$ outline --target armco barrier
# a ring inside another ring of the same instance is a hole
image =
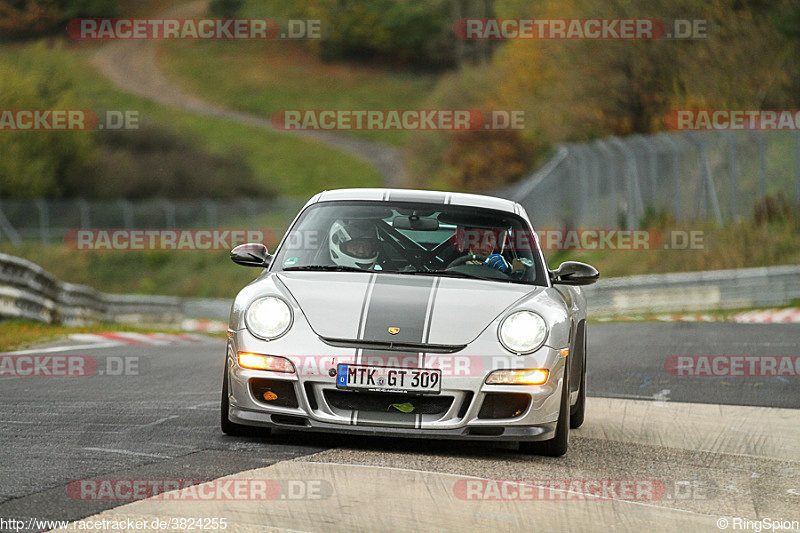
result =
[[[175,297],[159,296],[103,294],[89,287],[62,282],[36,264],[20,258],[0,253],[0,318],[19,318],[50,323],[61,323],[67,325],[82,325],[100,321],[165,325],[179,325],[182,318],[181,300]]]
[[[673,312],[781,306],[800,299],[800,266],[778,266],[772,267],[637,276],[600,280],[594,285],[585,288],[590,316],[599,316],[659,312]]]

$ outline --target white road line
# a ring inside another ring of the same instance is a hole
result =
[[[91,447],[84,447],[83,450],[91,451],[95,451],[109,453],[115,453],[125,455],[140,456],[158,458],[165,459],[169,459],[172,457],[156,454],[152,454],[140,452],[136,452],[127,450],[112,449]]]
[[[185,408],[191,410],[201,409],[205,409],[209,407],[214,407],[218,406],[219,402],[218,400],[214,400],[212,401],[208,401],[197,404],[187,407]]]
[[[152,335],[133,332],[119,332],[115,334],[134,343],[138,343],[154,345],[163,345],[174,344],[162,338],[156,338]]]
[[[644,400],[650,400],[650,401],[654,400],[654,395],[635,395],[631,394],[611,393],[603,393],[602,397],[614,398],[621,399]],[[595,396],[588,396],[593,398]]]
[[[165,422],[180,417],[177,415],[172,415],[160,419],[150,423],[141,425],[137,427],[155,427],[153,426],[159,425]]]

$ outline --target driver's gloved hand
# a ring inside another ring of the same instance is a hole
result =
[[[504,273],[507,273],[511,271],[511,267],[502,255],[495,253],[488,256],[484,263],[486,265],[496,269]]]

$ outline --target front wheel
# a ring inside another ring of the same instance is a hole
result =
[[[575,405],[571,408],[570,421],[570,428],[573,429],[579,428],[583,424],[585,416],[586,396],[586,364],[587,360],[586,351],[586,337],[584,331],[583,361],[582,365],[580,385],[578,398]]]
[[[223,377],[223,381],[220,411],[220,422],[221,430],[226,434],[232,436],[241,436],[268,435],[270,432],[270,428],[257,428],[239,424],[229,421],[228,376],[228,362],[226,361]]]
[[[557,457],[564,455],[568,449],[570,422],[569,387],[569,366],[565,365],[559,414],[554,438],[544,441],[535,441],[531,442],[525,441],[519,443],[520,452],[539,455]]]

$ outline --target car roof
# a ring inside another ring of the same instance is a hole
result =
[[[326,190],[314,196],[307,205],[320,202],[355,200],[388,201],[401,201],[457,205],[492,209],[516,214],[527,218],[525,212],[519,204],[510,200],[485,195],[451,192],[420,190],[381,188],[350,188],[348,189]]]

